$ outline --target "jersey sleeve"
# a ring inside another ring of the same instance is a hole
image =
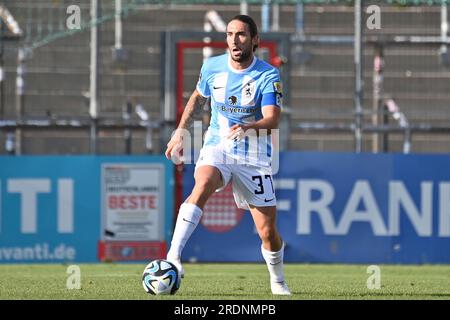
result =
[[[199,93],[204,97],[206,98],[210,97],[211,94],[208,82],[209,74],[207,70],[207,62],[205,62],[202,67],[200,73],[196,88]]]
[[[272,105],[282,108],[282,99],[283,95],[282,90],[282,85],[278,71],[274,69],[269,72],[267,79],[264,83],[264,86],[262,90],[262,98],[261,107]]]

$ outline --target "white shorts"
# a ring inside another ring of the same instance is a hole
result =
[[[213,148],[203,147],[200,152],[199,158],[196,164],[195,170],[201,166],[208,165],[216,167],[220,171],[222,178],[223,186],[215,191],[218,192],[225,188],[230,181],[232,183],[234,199],[238,208],[245,209],[249,209],[249,205],[260,207],[275,206],[276,202],[275,191],[273,183],[271,167],[264,167],[247,164],[233,163],[231,158],[225,158],[224,153]]]

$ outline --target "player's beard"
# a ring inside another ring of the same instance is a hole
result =
[[[252,57],[252,53],[251,48],[244,48],[246,49],[242,49],[241,52],[240,56],[236,57],[233,56],[232,51],[231,49],[230,51],[232,60],[239,63],[244,63],[249,61]]]

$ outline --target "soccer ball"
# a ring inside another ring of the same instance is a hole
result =
[[[172,263],[166,260],[154,260],[147,265],[144,270],[142,278],[142,283],[144,288],[147,293],[154,295],[162,295],[175,294],[179,288],[181,283],[181,278],[177,269]]]

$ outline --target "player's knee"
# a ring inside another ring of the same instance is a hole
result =
[[[204,193],[212,193],[215,191],[216,187],[215,182],[210,179],[197,179],[195,184],[195,188],[197,192]]]
[[[262,241],[265,242],[273,242],[277,237],[277,231],[275,227],[271,225],[265,225],[261,227],[260,227],[258,231],[259,234]]]

